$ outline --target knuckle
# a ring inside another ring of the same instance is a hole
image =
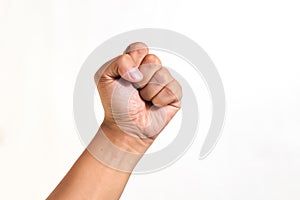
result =
[[[150,96],[148,91],[144,90],[141,90],[140,93],[141,96],[144,100],[149,101],[151,100],[151,96]]]
[[[176,100],[180,100],[182,96],[182,88],[178,81],[174,79],[173,81],[168,84],[165,88],[166,88],[166,92],[169,96],[178,99]]]
[[[178,90],[178,92],[180,95],[181,97],[182,93],[182,87],[178,81],[174,79],[175,81],[175,87],[177,92]]]
[[[176,97],[175,92],[177,91],[173,91],[175,90],[171,87],[166,86],[164,91],[167,97],[170,98],[175,98]]]
[[[131,44],[126,48],[125,53],[130,53],[136,51],[138,53],[148,53],[148,47],[145,43],[141,42],[136,42]]]
[[[169,72],[167,68],[164,67],[160,68],[160,69],[157,73],[162,75],[167,74],[169,74]]]
[[[163,84],[163,85],[167,84],[167,83],[172,81],[173,79],[171,75],[168,70],[169,69],[167,69],[164,67],[161,68],[155,73],[154,78],[154,82],[155,80],[157,84]]]
[[[144,59],[144,63],[148,63],[161,64],[161,63],[160,59],[155,55],[153,54],[150,54],[146,55]]]
[[[126,54],[122,54],[124,55],[120,55],[117,59],[117,63],[119,66],[124,64],[125,63],[129,62],[130,60],[130,55]]]
[[[159,98],[157,97],[158,98],[154,98],[152,102],[152,104],[157,106],[162,104]]]

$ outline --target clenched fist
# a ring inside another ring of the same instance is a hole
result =
[[[123,55],[118,56],[105,64],[95,73],[95,80],[105,112],[105,116],[101,128],[106,136],[116,145],[129,151],[138,152],[144,152],[152,143],[156,137],[168,123],[180,108],[180,101],[182,96],[182,92],[180,84],[172,76],[166,68],[162,67],[161,63],[158,57],[152,54],[149,54],[147,46],[143,43],[137,42],[128,46]]]
[[[132,171],[145,152],[153,142],[156,137],[168,123],[180,108],[180,100],[182,96],[181,88],[178,82],[174,79],[166,68],[162,67],[161,63],[157,56],[148,53],[148,49],[146,45],[142,43],[133,43],[126,49],[124,54],[113,59],[102,66],[95,74],[95,80],[105,112],[104,120],[99,130],[87,148],[79,158],[64,178],[47,199],[119,199]]]

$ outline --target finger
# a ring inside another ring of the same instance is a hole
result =
[[[179,106],[178,102],[181,100],[182,96],[182,89],[179,83],[174,79],[164,87],[152,100],[153,105],[158,106],[164,106],[172,104],[177,107]]]
[[[151,101],[153,97],[157,95],[167,84],[174,80],[170,73],[169,72],[166,68],[163,67],[157,71],[150,80],[144,88],[140,90],[140,94],[143,99],[147,101]]]
[[[148,53],[149,51],[147,45],[141,42],[136,42],[131,44],[126,48],[126,49],[124,53],[127,54],[129,54],[132,58],[134,62],[135,66],[139,66],[144,58]]]
[[[143,88],[150,80],[155,73],[156,72],[162,67],[160,59],[155,55],[153,54],[149,54],[145,56],[141,64],[140,65],[139,69],[143,75],[143,79],[139,82],[138,82],[133,85],[137,88]]]

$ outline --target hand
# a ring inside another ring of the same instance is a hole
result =
[[[127,48],[124,54],[110,61],[101,67],[95,75],[95,79],[105,112],[104,120],[99,131],[89,145],[64,178],[47,199],[119,199],[133,169],[143,154],[152,143],[156,137],[168,123],[180,108],[180,101],[182,94],[181,88],[179,84],[171,75],[166,68],[162,67],[159,59],[154,55],[148,54],[148,49],[146,45],[142,43],[134,43]]]
[[[144,152],[152,143],[157,136],[168,123],[180,108],[180,100],[182,96],[181,85],[171,75],[167,69],[162,66],[158,57],[152,54],[148,54],[148,49],[146,45],[142,43],[133,43],[126,49],[124,54],[119,56],[105,64],[95,73],[95,80],[105,112],[105,116],[101,128],[106,136],[114,143],[120,147],[130,151]]]

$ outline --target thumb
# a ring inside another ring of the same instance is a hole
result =
[[[141,81],[143,79],[143,75],[140,71],[137,65],[136,67],[135,64],[130,55],[126,54],[124,54],[114,59],[109,63],[101,67],[99,70],[100,73],[103,72],[100,76],[104,78],[113,79],[119,78],[121,77],[126,80],[133,83]]]
[[[139,66],[144,58],[147,54],[148,52],[148,48],[145,44],[140,42],[136,42],[129,45],[126,50],[124,54],[116,58],[106,66],[103,75],[112,78],[117,78],[121,76],[124,79],[130,82],[135,83],[140,81],[143,79],[143,75],[139,69]]]

